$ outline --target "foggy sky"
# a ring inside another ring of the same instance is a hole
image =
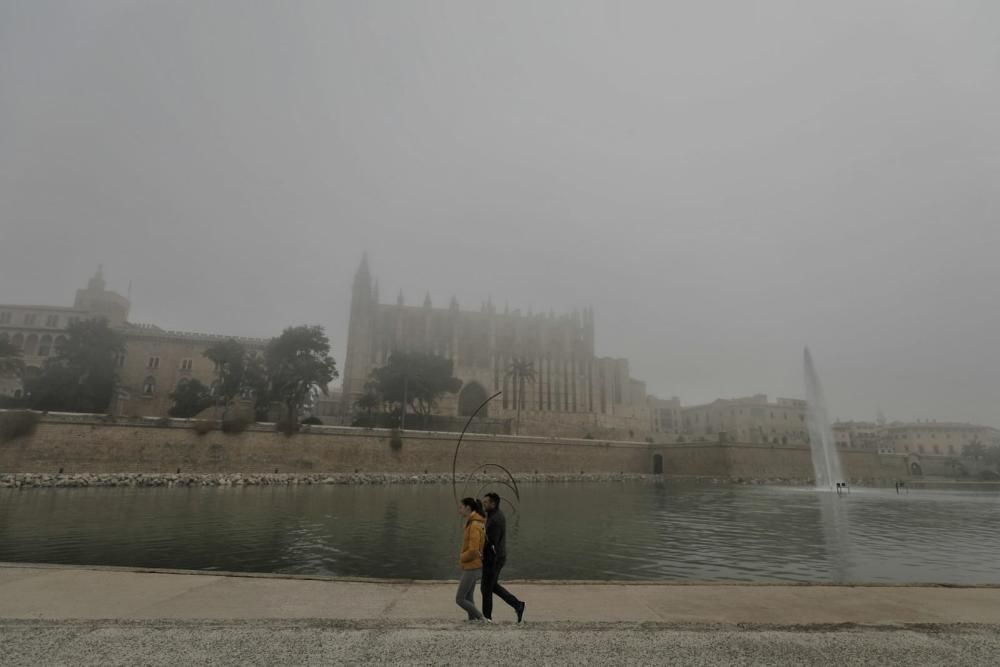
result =
[[[74,291],[103,263],[110,288],[124,293],[132,283],[132,320],[175,329],[268,337],[300,322],[326,325],[342,371],[351,277],[365,249],[387,302],[402,288],[409,303],[421,303],[426,290],[440,307],[454,294],[463,308],[477,308],[490,294],[500,307],[562,312],[591,304],[596,312],[599,355],[625,356],[651,392],[691,404],[757,392],[802,397],[802,346],[811,346],[834,417],[872,419],[880,407],[889,419],[969,420],[1000,426],[1000,128],[1000,3],[905,0],[614,2],[240,2],[0,0],[0,303],[71,304]]]

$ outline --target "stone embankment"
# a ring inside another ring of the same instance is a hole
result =
[[[451,473],[357,473],[304,474],[300,473],[73,473],[0,473],[0,488],[55,488],[122,487],[262,486],[430,484],[452,483]],[[814,480],[801,478],[772,478],[732,479],[712,477],[668,477],[630,473],[514,473],[516,483],[589,482],[616,482],[635,481],[681,483],[786,486],[813,486]],[[470,480],[479,483],[510,481],[505,475],[477,473]],[[852,486],[861,487],[887,486],[885,481],[867,479],[852,481]],[[467,476],[460,471],[457,478],[464,484]]]
[[[386,473],[358,473],[333,474],[239,474],[128,473],[108,474],[87,473],[79,474],[48,474],[32,473],[0,474],[0,488],[45,488],[56,487],[67,488],[90,487],[153,487],[299,485],[376,485],[399,484],[431,484],[452,483],[451,473],[408,474]],[[663,479],[657,476],[626,473],[529,473],[515,475],[516,483],[561,482],[613,482]],[[483,483],[508,481],[507,476],[477,474],[470,480]],[[463,484],[466,480],[466,475],[459,473],[458,478]]]

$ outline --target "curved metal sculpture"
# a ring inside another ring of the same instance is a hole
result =
[[[457,480],[456,475],[457,459],[462,440],[469,426],[480,410],[496,397],[501,395],[503,391],[498,391],[480,404],[470,416],[465,425],[459,437],[456,447],[453,459],[452,477],[453,485],[453,492],[456,505],[459,501],[457,490]]]
[[[519,490],[513,475],[508,469],[501,465],[494,463],[486,463],[478,467],[472,471],[466,476],[463,487],[463,494],[476,473],[489,467],[496,467],[506,473],[511,483],[501,480],[496,483],[501,484],[512,490],[516,499],[520,501]]]

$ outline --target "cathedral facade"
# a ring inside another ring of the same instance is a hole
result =
[[[631,378],[627,359],[595,356],[595,319],[591,308],[566,314],[524,314],[519,310],[498,312],[490,299],[476,311],[461,310],[454,296],[446,308],[435,308],[428,294],[421,305],[405,305],[401,292],[394,303],[380,303],[378,286],[364,257],[354,277],[342,397],[344,414],[350,413],[374,370],[386,364],[393,351],[424,352],[446,357],[454,363],[454,375],[463,381],[458,394],[444,397],[438,405],[438,414],[457,416],[471,415],[482,402],[498,391],[504,392],[478,414],[493,417],[514,417],[517,390],[508,371],[515,359],[534,363],[535,380],[525,382],[521,403],[521,434],[608,437],[633,435],[647,431],[649,420],[644,383]]]

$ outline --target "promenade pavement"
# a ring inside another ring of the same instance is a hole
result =
[[[55,664],[330,664],[375,663],[436,664],[520,663],[545,664],[995,664],[1000,649],[1000,587],[767,585],[624,583],[507,582],[511,590],[528,603],[524,624],[516,625],[513,611],[497,599],[493,624],[469,624],[454,602],[455,582],[378,581],[13,564],[0,564],[0,665]]]

